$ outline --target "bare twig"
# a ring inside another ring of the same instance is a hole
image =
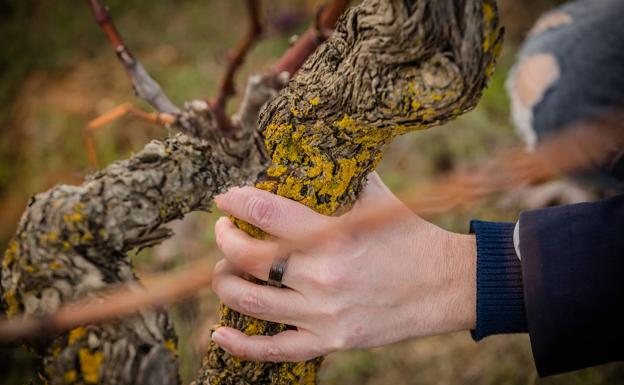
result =
[[[172,114],[180,112],[179,108],[175,106],[165,94],[158,83],[149,75],[143,66],[132,54],[126,45],[117,29],[113,23],[109,13],[101,0],[87,0],[94,16],[100,26],[113,46],[121,63],[132,80],[135,91],[139,97],[145,100],[159,112]]]
[[[96,168],[97,164],[97,158],[94,140],[93,137],[93,132],[105,125],[128,114],[132,114],[148,122],[164,125],[169,125],[175,122],[175,116],[167,113],[148,113],[136,107],[131,103],[125,103],[118,106],[106,113],[90,121],[85,129],[84,138],[87,149],[88,157],[90,165]]]
[[[98,23],[115,49],[119,59],[132,81],[137,95],[147,101],[158,111],[162,113],[181,115],[180,109],[172,103],[155,80],[151,78],[143,66],[132,54],[113,23],[109,13],[101,0],[87,0]],[[276,91],[285,85],[283,73],[294,74],[307,58],[329,34],[339,17],[348,5],[349,0],[331,0],[327,5],[320,9],[317,14],[315,24],[288,50],[284,54],[274,67],[273,73],[275,77],[274,81],[263,80],[264,84],[272,83]],[[214,123],[222,134],[226,136],[232,136],[236,131],[235,126],[227,115],[226,109],[228,99],[235,94],[234,78],[249,51],[262,32],[262,27],[259,14],[260,0],[246,0],[249,17],[249,26],[247,32],[234,53],[229,59],[225,74],[220,82],[219,90],[216,98],[210,104],[210,110]],[[167,124],[191,136],[197,136],[205,139],[205,136],[193,129],[195,125],[187,122],[188,119],[179,118],[172,122],[168,120]],[[251,114],[241,114],[247,116]]]
[[[232,117],[233,124],[237,127],[237,130],[244,132],[252,132],[257,130],[257,125],[258,117],[262,108],[265,104],[276,96],[280,89],[287,85],[289,79],[287,72],[283,72],[277,75],[272,73],[260,75],[251,75],[249,76],[243,98],[236,113]]]
[[[338,19],[345,10],[350,2],[350,0],[330,0],[327,4],[320,9],[317,14],[314,25],[309,28],[281,57],[274,67],[274,73],[279,74],[286,71],[292,77],[305,61],[323,41],[327,39],[329,35],[329,31],[333,30]]]
[[[217,95],[211,105],[212,111],[219,128],[224,134],[231,135],[235,128],[227,115],[227,102],[231,96],[236,95],[236,90],[234,82],[234,78],[237,72],[243,63],[247,54],[262,32],[262,25],[260,21],[260,0],[246,0],[249,23],[247,31],[243,38],[234,52],[229,58],[225,73],[220,82]]]
[[[260,110],[265,103],[277,95],[278,91],[286,85],[291,75],[295,73],[308,57],[329,35],[329,31],[333,29],[339,17],[344,11],[349,3],[349,0],[331,0],[329,4],[321,8],[316,15],[315,24],[299,39],[283,55],[274,66],[272,73],[261,75],[251,75],[248,79],[243,99],[233,119],[233,125],[248,132],[255,130]]]
[[[176,273],[168,272],[149,278],[144,278],[142,286],[137,283],[127,284],[95,297],[87,297],[65,305],[54,313],[43,317],[16,318],[0,323],[0,340],[8,341],[35,336],[48,337],[83,325],[100,323],[135,314],[143,309],[158,307],[177,302],[197,294],[199,290],[208,286],[211,282],[212,266],[207,262],[207,258],[202,258],[202,261],[196,262]]]

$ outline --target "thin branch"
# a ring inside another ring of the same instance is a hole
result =
[[[96,20],[107,37],[112,44],[117,54],[119,59],[132,81],[136,94],[141,98],[145,100],[159,112],[172,114],[180,112],[179,108],[173,104],[156,81],[151,77],[143,66],[132,54],[115,26],[107,9],[100,0],[87,0],[94,16]]]
[[[202,258],[202,261],[193,263],[176,273],[167,272],[142,280],[143,284],[133,283],[121,286],[97,297],[87,297],[62,306],[59,310],[52,314],[42,317],[16,318],[0,323],[0,341],[9,341],[36,336],[47,338],[82,325],[102,323],[122,317],[128,317],[145,309],[165,306],[196,295],[198,291],[209,286],[211,282],[212,272],[212,266],[207,262],[207,258]]]
[[[175,122],[176,118],[174,115],[163,113],[148,113],[136,107],[131,103],[124,103],[90,121],[85,129],[84,135],[84,139],[87,149],[89,162],[92,167],[97,167],[97,158],[94,139],[93,136],[93,132],[105,125],[122,117],[128,114],[132,114],[148,122],[163,125],[170,125]]]
[[[348,6],[350,0],[331,0],[317,12],[313,26],[285,52],[275,65],[273,69],[274,81],[264,76],[262,81],[266,86],[271,82],[277,91],[287,84],[282,73],[289,73],[286,79],[294,74],[319,45],[328,38],[338,19]],[[249,17],[250,21],[247,33],[235,53],[230,60],[224,76],[220,83],[218,96],[211,105],[217,124],[226,135],[234,134],[235,126],[226,115],[226,106],[228,98],[235,93],[235,89],[233,80],[237,71],[242,64],[246,55],[262,30],[258,15],[259,1],[247,0]],[[238,113],[239,117],[243,115],[240,111],[246,109],[242,106]],[[256,107],[262,107],[263,102]],[[251,82],[257,81],[250,78]],[[246,122],[250,119],[242,119]],[[244,102],[243,105],[250,105]]]
[[[249,24],[245,35],[234,52],[229,58],[225,73],[220,81],[217,95],[211,106],[218,126],[223,133],[230,135],[234,132],[234,127],[227,115],[227,103],[230,97],[236,94],[236,90],[234,80],[236,74],[244,62],[246,56],[253,45],[258,39],[262,33],[262,25],[260,21],[260,0],[246,0]]]
[[[334,28],[339,18],[346,9],[351,0],[331,0],[319,10],[316,16],[314,25],[309,28],[283,55],[275,65],[273,71],[277,74],[284,72],[288,72],[291,78],[305,61],[316,49],[319,45],[329,37],[330,33]]]

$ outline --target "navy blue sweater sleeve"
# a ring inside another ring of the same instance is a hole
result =
[[[624,194],[614,198],[598,202],[548,208],[523,213],[520,218],[520,247],[525,306],[533,354],[538,373],[543,376],[574,370],[590,366],[624,359]]]
[[[493,334],[527,332],[527,326],[523,296],[522,271],[520,261],[516,254],[513,241],[514,223],[504,223],[477,221],[472,221],[470,225],[470,232],[476,234],[477,250],[477,291],[476,328],[471,332],[473,339],[478,340]]]

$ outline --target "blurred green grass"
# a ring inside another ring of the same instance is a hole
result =
[[[41,0],[4,0],[0,5],[0,37],[4,45],[0,53],[0,210],[0,247],[11,236],[28,197],[57,183],[78,183],[90,170],[82,135],[88,121],[118,104],[128,101],[147,107],[133,97],[128,81],[113,52],[83,2],[60,3]],[[410,341],[383,348],[334,354],[327,359],[321,374],[321,384],[438,384],[582,384],[595,385],[624,383],[624,367],[618,363],[541,380],[536,377],[527,336],[491,337],[476,345],[465,332]],[[109,4],[118,26],[131,48],[175,102],[213,95],[229,49],[235,45],[245,26],[244,1],[194,0],[109,0]],[[379,168],[380,175],[393,190],[399,193],[427,181],[443,172],[488,158],[498,150],[519,144],[509,122],[508,99],[503,85],[519,43],[537,14],[561,1],[539,0],[500,0],[500,7],[507,34],[505,48],[497,70],[477,109],[446,126],[404,136],[392,144]],[[133,258],[139,274],[168,270],[197,258],[209,258],[215,262],[221,257],[215,247],[212,226],[219,213],[199,214],[173,226],[179,235],[155,250],[141,252]],[[249,72],[266,70],[287,47],[289,36],[305,29],[317,0],[280,1],[264,2],[263,16],[274,23],[266,38],[255,47],[238,79],[240,85]],[[215,320],[217,299],[208,289],[195,297],[171,308],[180,338],[181,375],[186,384],[192,379],[201,359],[197,346],[201,339],[198,330]],[[100,166],[128,156],[153,138],[161,138],[167,134],[164,129],[130,118],[124,118],[97,131],[95,139]],[[494,198],[464,211],[433,218],[437,224],[451,230],[466,232],[470,217],[497,220],[515,220],[517,209],[501,209]],[[11,376],[3,374],[10,362],[29,362],[21,353],[0,348],[3,372],[0,383],[21,383],[36,375],[19,365],[12,365]]]

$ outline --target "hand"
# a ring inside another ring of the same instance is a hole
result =
[[[220,326],[213,334],[213,340],[231,354],[246,359],[260,361],[302,361],[335,351],[380,346],[413,337],[470,329],[475,326],[476,292],[476,244],[473,236],[450,233],[421,219],[393,195],[376,174],[371,174],[365,191],[351,210],[340,218],[323,216],[296,202],[255,188],[235,188],[217,198],[216,203],[221,210],[256,226],[275,237],[271,240],[254,239],[234,226],[228,218],[222,217],[215,225],[217,244],[226,257],[215,266],[213,289],[225,304],[238,311],[254,317],[295,326],[297,330],[289,330],[274,336],[247,336],[235,329]],[[286,288],[257,285],[240,278],[240,273],[245,272],[266,281],[272,261],[280,256],[281,241],[300,240],[327,226],[337,226],[341,229],[332,236],[292,253],[282,281]],[[340,227],[370,209],[392,207],[397,216],[372,232]]]

